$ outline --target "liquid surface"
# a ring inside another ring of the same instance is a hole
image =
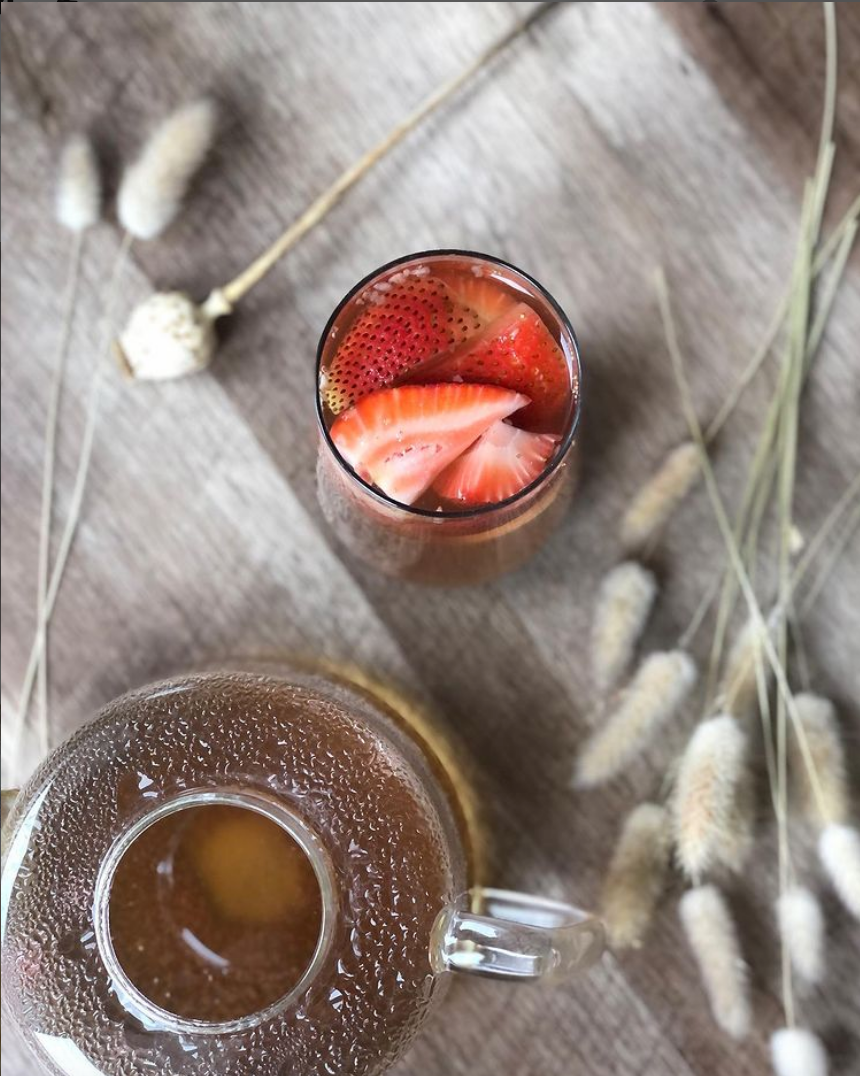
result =
[[[320,934],[322,911],[320,889],[311,863],[294,839],[279,824],[252,810],[228,805],[205,805],[179,811],[155,822],[134,841],[118,864],[109,901],[110,934],[118,961],[133,984],[156,1005],[183,1018],[211,1021],[230,1021],[264,1009],[286,995],[298,982],[311,961]]]

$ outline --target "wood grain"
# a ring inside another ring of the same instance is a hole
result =
[[[212,373],[177,384],[131,386],[112,379],[104,401],[85,513],[51,630],[52,730],[57,739],[124,689],[221,656],[280,650],[357,663],[412,695],[450,727],[481,769],[481,791],[494,841],[494,882],[593,904],[621,813],[657,790],[658,776],[691,719],[606,791],[577,795],[567,787],[575,747],[589,726],[590,690],[583,650],[598,579],[620,555],[614,536],[623,506],[667,449],[684,435],[650,283],[658,261],[667,267],[701,415],[711,415],[763,332],[787,278],[803,180],[814,160],[823,66],[819,4],[563,4],[376,169],[247,299],[226,328]],[[510,23],[522,3],[167,4],[4,5],[2,43],[2,539],[3,723],[12,719],[33,632],[42,429],[67,243],[50,216],[55,157],[65,134],[88,125],[98,140],[113,182],[149,125],[176,103],[204,89],[217,94],[225,117],[217,149],[179,222],[161,241],[137,245],[121,291],[123,310],[153,288],[181,286],[200,296],[241,269],[343,168]],[[314,492],[313,359],[317,337],[333,305],[360,275],[406,251],[447,245],[486,250],[523,266],[544,282],[573,317],[586,361],[583,487],[569,520],[527,569],[490,586],[449,591],[392,583],[341,557],[323,525]],[[767,1070],[767,1034],[780,1023],[777,958],[771,925],[775,850],[767,835],[751,871],[731,892],[753,974],[757,1033],[738,1047],[713,1028],[669,898],[645,950],[606,963],[587,979],[550,991],[459,983],[447,1008],[396,1069],[399,1076],[757,1075]],[[860,265],[854,256],[804,406],[797,522],[809,533],[860,466]],[[860,550],[855,539],[810,617],[807,633],[818,688],[836,699],[852,745],[858,743]],[[670,644],[686,624],[720,559],[721,547],[702,494],[685,502],[654,559],[663,588],[648,645]],[[89,236],[62,425],[57,514],[64,519],[108,272],[121,238],[112,217]],[[831,940],[828,982],[801,1010],[830,1045],[835,1076],[860,1065],[858,933],[827,896]],[[836,221],[860,187],[860,7],[841,3],[840,151],[828,219]],[[774,373],[756,380],[718,446],[716,465],[727,497],[738,491]],[[7,1034],[2,1059],[13,1076],[34,1072]]]

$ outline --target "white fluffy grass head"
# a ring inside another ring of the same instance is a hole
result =
[[[621,524],[621,538],[623,546],[630,551],[642,549],[656,537],[697,479],[700,472],[700,461],[697,447],[691,440],[678,446],[669,453],[658,469],[639,490],[626,511]]]
[[[151,239],[162,233],[174,220],[190,183],[210,149],[216,126],[216,107],[210,99],[204,98],[177,109],[160,124],[145,143],[138,158],[124,173],[118,196],[118,214],[123,227],[137,239]]]
[[[82,133],[71,137],[65,145],[60,158],[58,181],[56,193],[56,217],[61,224],[72,231],[83,231],[99,221],[101,205],[101,183],[98,160],[91,141]]]
[[[720,865],[737,870],[742,864],[752,844],[753,802],[747,736],[734,717],[725,714],[703,721],[695,730],[682,756],[677,776],[672,804],[673,827],[678,865],[691,881],[698,882],[708,870]]]
[[[750,618],[744,626],[729,652],[724,671],[718,689],[718,705],[727,712],[736,716],[745,717],[756,712],[758,705],[758,672],[760,667],[767,682],[770,676],[770,666],[762,657],[761,627],[754,618]]]
[[[653,653],[644,659],[615,709],[603,724],[584,744],[577,759],[574,781],[576,787],[594,787],[617,775],[650,743],[659,729],[680,709],[696,682],[696,667],[691,657],[683,650]]]
[[[833,704],[825,698],[811,693],[802,693],[795,696],[795,713],[800,727],[799,731],[792,722],[789,728],[789,768],[795,805],[807,819],[820,826],[845,823],[849,816],[849,794],[844,753],[838,720]],[[804,751],[800,741],[802,734],[809,757]],[[814,778],[810,773],[809,764],[814,772]]]
[[[810,890],[803,886],[793,885],[780,895],[777,902],[777,916],[782,943],[788,952],[794,969],[799,978],[809,985],[819,984],[823,976],[825,959],[825,928],[823,914],[818,900]]]
[[[778,1030],[772,1034],[770,1042],[772,1065],[776,1076],[828,1076],[828,1064],[826,1052],[819,1038],[806,1029],[793,1027]]]
[[[860,920],[860,833],[855,829],[846,825],[831,824],[825,827],[820,834],[818,845],[819,857],[831,883],[845,906],[856,918]]]
[[[682,925],[697,963],[713,1016],[719,1026],[734,1038],[739,1040],[745,1037],[751,1027],[751,1009],[749,997],[747,967],[742,957],[735,927],[729,908],[721,892],[714,886],[708,885],[686,891],[681,899],[679,908]]]
[[[668,812],[660,805],[645,803],[635,808],[625,820],[604,883],[601,911],[611,945],[617,949],[641,946],[665,883],[671,845]]]
[[[625,561],[614,568],[603,578],[598,592],[591,638],[592,664],[595,682],[600,691],[604,692],[613,687],[632,659],[635,648],[649,615],[657,593],[656,577],[636,561]]]

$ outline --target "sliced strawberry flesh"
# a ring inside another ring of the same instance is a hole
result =
[[[433,490],[446,500],[469,506],[498,503],[518,493],[536,479],[545,469],[559,441],[558,436],[528,432],[501,420],[494,423],[476,442],[439,475],[433,483]]]
[[[475,312],[454,298],[448,286],[437,277],[399,274],[395,281],[383,281],[368,289],[363,298],[364,305],[339,344],[333,359],[324,374],[321,390],[325,403],[334,414],[340,413],[368,394],[393,383],[417,365],[465,341],[481,327],[482,321]]]
[[[392,499],[405,504],[412,504],[428,489],[440,473],[467,449],[493,424],[527,405],[528,397],[493,385],[433,384],[384,389],[367,396],[337,418],[331,429],[331,437],[343,458],[360,476],[374,484]]]
[[[460,272],[447,281],[455,300],[475,313],[480,320],[481,326],[486,325],[512,309],[516,301],[510,292],[491,276],[469,272]]]
[[[500,385],[530,397],[533,402],[517,416],[517,424],[526,429],[543,432],[557,432],[562,429],[571,405],[572,389],[568,364],[560,348],[537,313],[526,304],[518,303],[460,346],[415,368],[409,376],[409,382],[434,381],[457,381]]]

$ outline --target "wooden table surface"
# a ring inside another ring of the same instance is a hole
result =
[[[701,415],[711,416],[763,333],[787,279],[804,177],[814,162],[823,80],[823,24],[818,4],[563,3],[376,169],[247,299],[227,327],[211,372],[179,383],[130,385],[111,377],[100,422],[85,512],[56,609],[51,636],[52,730],[56,740],[125,689],[225,655],[285,651],[356,663],[411,695],[453,729],[482,770],[481,794],[492,833],[494,883],[593,904],[621,813],[655,790],[672,748],[664,741],[605,791],[579,795],[568,788],[572,759],[588,724],[591,690],[584,653],[596,585],[620,554],[616,535],[621,509],[668,448],[685,436],[652,293],[653,267],[666,265]],[[201,296],[245,266],[336,174],[529,6],[509,3],[30,4],[3,5],[2,701],[4,731],[12,723],[32,637],[43,425],[68,241],[51,217],[57,150],[69,131],[90,127],[114,181],[149,125],[177,103],[206,89],[218,96],[224,113],[218,145],[177,225],[158,241],[137,244],[122,283],[121,310],[152,289],[179,286]],[[491,586],[433,591],[389,581],[342,557],[322,523],[314,488],[313,358],[319,332],[340,295],[371,268],[410,250],[449,246],[486,250],[522,266],[542,280],[569,312],[581,338],[587,372],[582,493],[560,531],[526,569]],[[589,978],[552,990],[463,983],[396,1071],[401,1076],[686,1076],[767,1072],[767,1036],[781,1021],[772,915],[775,852],[767,835],[749,873],[730,888],[752,974],[757,1032],[737,1046],[713,1028],[677,919],[674,896],[667,900],[646,949],[606,961]],[[860,466],[860,265],[855,254],[804,404],[797,520],[811,531]],[[810,616],[807,633],[816,687],[836,699],[855,746],[860,710],[860,550],[855,540]],[[690,616],[722,553],[702,491],[682,506],[655,558],[663,589],[648,645],[670,645]],[[65,518],[106,279],[121,237],[112,211],[88,240],[62,419],[57,513]],[[801,1004],[805,1020],[825,1037],[838,1075],[860,1068],[858,935],[830,897],[825,898],[831,934],[828,981]],[[860,187],[860,5],[840,3],[839,152],[827,222],[838,219]],[[728,498],[743,480],[756,425],[774,382],[772,368],[758,377],[717,447],[717,468]],[[33,1073],[9,1034],[3,1044],[4,1074]],[[685,735],[692,712],[668,739]]]

